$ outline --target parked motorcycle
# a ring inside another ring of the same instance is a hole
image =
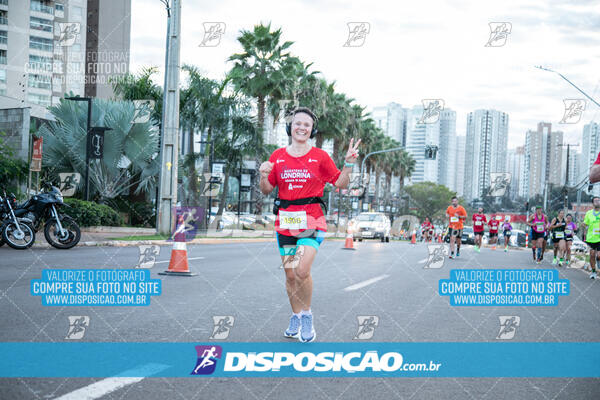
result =
[[[4,197],[0,196],[0,238],[1,236],[0,246],[6,242],[11,248],[22,250],[31,247],[35,241],[35,231],[31,223],[25,219],[16,216],[14,209],[16,206],[16,199],[13,193],[8,195],[4,192]]]
[[[13,211],[16,216],[31,221],[31,225],[37,233],[44,226],[44,235],[48,243],[52,246],[59,249],[68,249],[77,245],[80,240],[81,236],[80,228],[74,219],[67,215],[58,212],[59,207],[64,205],[63,197],[60,191],[57,187],[44,183],[42,192],[33,196],[26,202]]]

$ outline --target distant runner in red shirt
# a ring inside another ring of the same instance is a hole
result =
[[[483,213],[484,211],[482,207],[479,207],[477,213],[472,216],[473,225],[473,229],[475,237],[475,251],[480,252],[485,225],[487,224],[487,218]]]
[[[297,337],[302,342],[312,342],[316,337],[311,309],[313,283],[310,271],[318,249],[324,237],[327,227],[325,218],[321,206],[324,186],[329,182],[338,188],[347,188],[352,168],[358,157],[359,140],[355,142],[351,138],[342,171],[338,170],[330,156],[324,151],[312,145],[309,141],[317,132],[317,118],[309,108],[299,107],[290,114],[291,122],[286,125],[286,131],[292,139],[291,145],[274,151],[268,160],[260,166],[260,189],[265,194],[271,193],[276,186],[278,190],[278,197],[275,202],[277,240],[286,276],[286,288],[293,314],[288,328],[283,335],[288,338]]]
[[[426,242],[430,242],[433,235],[434,227],[434,226],[430,221],[429,217],[425,217],[425,221],[423,222],[421,226],[422,240]]]
[[[496,244],[498,240],[498,231],[500,223],[499,222],[496,216],[492,216],[489,222],[488,221],[489,231],[489,243],[494,246],[492,246],[492,250],[496,250]]]

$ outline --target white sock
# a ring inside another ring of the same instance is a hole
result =
[[[293,315],[297,316],[299,319],[301,316],[301,312],[297,313],[293,313]]]
[[[307,310],[302,310],[300,314],[303,315],[311,315],[312,313],[310,308]]]

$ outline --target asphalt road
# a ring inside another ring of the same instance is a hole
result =
[[[188,246],[190,269],[199,275],[192,277],[166,277],[156,274],[167,267],[171,249],[163,246],[151,273],[153,278],[162,278],[162,295],[153,298],[149,307],[42,307],[40,298],[31,296],[29,290],[30,280],[40,278],[42,269],[65,268],[134,268],[138,262],[138,247],[80,247],[65,251],[46,249],[17,251],[4,247],[0,248],[0,314],[2,318],[0,336],[1,342],[64,342],[69,328],[68,316],[85,315],[90,317],[82,342],[207,342],[213,331],[213,316],[232,316],[235,320],[227,338],[218,342],[282,342],[290,314],[278,252],[274,240],[260,243],[244,243]],[[358,331],[357,316],[372,315],[380,319],[371,341],[384,342],[497,342],[501,315],[519,315],[520,324],[512,340],[522,342],[600,342],[600,282],[588,280],[587,274],[577,269],[560,269],[561,278],[570,279],[570,296],[562,296],[557,307],[454,307],[436,291],[439,279],[448,278],[450,268],[535,268],[529,251],[514,250],[507,253],[485,249],[476,254],[470,246],[464,246],[460,259],[445,260],[443,268],[425,269],[429,252],[426,244],[364,242],[356,244],[357,251],[344,251],[342,241],[325,241],[312,269],[314,282],[313,309],[318,340],[324,342],[352,342]],[[392,399],[596,399],[600,397],[600,379],[582,378],[413,378],[368,379],[364,378],[200,378],[151,378],[119,383],[109,390],[110,382],[96,378],[19,378],[0,380],[0,399],[51,399],[74,393],[76,398],[83,398],[77,390],[84,388],[103,399],[287,399],[296,398],[327,399],[355,398]],[[551,268],[548,252],[543,267]]]

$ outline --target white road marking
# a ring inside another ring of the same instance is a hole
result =
[[[351,291],[359,289],[369,285],[386,278],[390,276],[386,274],[385,274],[364,281],[344,288],[344,291]]]
[[[170,366],[159,364],[148,364],[137,368],[125,371],[119,374],[125,377],[112,377],[104,379],[87,386],[81,388],[57,398],[54,400],[92,400],[97,399],[124,387],[141,381],[145,378],[143,377],[128,377],[128,375],[142,375],[149,376],[168,368]]]
[[[195,257],[191,258],[188,258],[188,261],[202,259],[206,258],[204,257]],[[171,261],[169,260],[164,260],[162,261],[156,261],[155,264],[165,263],[169,263]]]

